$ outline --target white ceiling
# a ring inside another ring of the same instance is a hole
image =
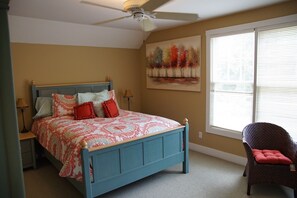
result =
[[[94,23],[129,15],[128,14],[120,11],[82,3],[78,0],[10,0],[10,6],[9,15],[14,16],[28,17],[32,18],[63,22],[73,23],[87,25],[92,25]],[[287,1],[288,0],[172,0],[155,11],[170,12],[199,13],[199,20],[205,20],[211,18],[225,15],[261,7]],[[135,30],[140,30],[139,24],[131,18],[111,22],[100,26],[124,29]],[[189,23],[189,22],[170,20],[166,20],[154,19],[154,23],[156,24],[158,30],[170,28]],[[125,0],[97,0],[100,4],[121,9]]]

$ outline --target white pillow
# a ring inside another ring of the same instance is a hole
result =
[[[44,117],[51,116],[52,114],[52,98],[50,97],[37,97],[35,105],[35,108],[37,112],[35,116],[32,118],[35,119],[41,118]]]
[[[120,109],[120,108],[117,101],[116,97],[115,92],[114,90],[110,90],[109,92],[108,90],[109,96],[109,97],[113,99],[114,100],[116,104],[118,109]]]
[[[78,93],[78,104],[82,104],[83,103],[92,101],[94,105],[94,109],[97,116],[98,117],[104,117],[104,114],[101,103],[110,99],[109,91],[105,90],[98,93],[89,93],[91,92],[83,93]]]

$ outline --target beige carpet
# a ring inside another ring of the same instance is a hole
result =
[[[253,185],[251,192],[251,196],[246,196],[246,178],[242,176],[244,167],[219,159],[195,152],[190,151],[190,174],[181,174],[181,165],[179,165],[123,187],[101,196],[103,198],[248,198],[289,198],[293,197],[293,191],[292,189],[276,185]],[[27,198],[81,198],[82,196],[67,180],[58,176],[58,172],[46,159],[38,163],[38,169],[28,169],[24,171],[25,185]]]

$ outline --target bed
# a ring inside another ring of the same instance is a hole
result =
[[[86,198],[95,197],[138,180],[168,168],[177,164],[182,164],[182,173],[189,173],[189,163],[188,140],[189,126],[186,118],[183,124],[173,125],[168,129],[152,127],[155,131],[130,138],[124,138],[117,142],[113,142],[109,144],[94,145],[82,138],[76,140],[76,145],[79,149],[79,162],[81,166],[81,174],[79,179],[67,178]],[[112,81],[99,82],[72,84],[44,85],[38,85],[32,81],[32,107],[34,107],[38,97],[51,97],[53,93],[61,94],[74,95],[78,93],[96,93],[105,90],[112,90]],[[161,118],[139,113],[122,110],[120,110],[120,114],[118,119],[125,119],[125,115],[143,118],[140,116],[148,117],[152,116],[152,119],[163,120],[169,121],[165,118]],[[55,154],[51,153],[50,150],[45,152],[48,158],[57,168],[62,170],[65,164],[58,160]],[[59,122],[71,123],[73,122],[72,118],[66,116],[62,119],[69,119],[65,121],[60,120]],[[55,118],[42,118],[45,122],[52,123]],[[107,127],[113,125],[107,123]],[[36,113],[35,107],[32,112]],[[114,123],[119,120],[114,119]]]

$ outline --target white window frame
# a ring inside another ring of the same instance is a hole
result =
[[[297,23],[297,14],[276,18],[250,23],[239,25],[228,27],[216,29],[206,31],[206,132],[218,135],[232,138],[237,139],[241,139],[242,137],[241,131],[237,131],[229,130],[212,126],[211,126],[209,122],[210,108],[209,109],[210,101],[209,103],[210,97],[210,65],[211,51],[210,53],[211,47],[211,39],[216,37],[235,34],[243,33],[258,30],[269,29],[279,27],[289,26]],[[255,54],[254,59],[255,57],[254,66],[254,81],[253,106],[253,113],[252,117],[254,123],[255,117],[255,102],[256,94],[255,96],[256,86],[256,75],[257,53],[257,31],[255,33]]]

